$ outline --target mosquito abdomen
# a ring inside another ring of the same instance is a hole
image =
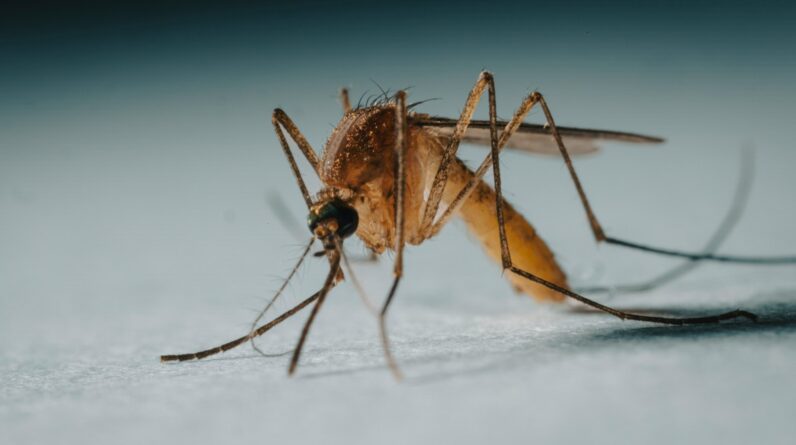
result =
[[[565,274],[556,261],[553,253],[531,224],[504,199],[503,208],[506,233],[512,261],[515,266],[565,288],[569,288]],[[490,186],[482,181],[462,206],[458,213],[471,233],[478,239],[490,257],[499,264],[501,263],[501,252],[495,200],[496,194]],[[564,296],[553,290],[512,273],[506,273],[505,276],[516,290],[541,300],[562,301]],[[444,197],[446,201],[452,200],[474,173],[458,160],[450,166],[449,181]]]

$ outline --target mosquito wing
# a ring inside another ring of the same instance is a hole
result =
[[[599,141],[615,141],[637,143],[661,143],[663,139],[655,137],[623,132],[577,128],[557,126],[568,152],[573,155],[588,154],[597,151]],[[525,123],[520,125],[507,143],[506,147],[537,154],[559,155],[559,149],[548,127],[542,125]],[[453,134],[457,123],[456,119],[416,115],[411,118],[412,124],[424,128],[430,132],[444,138],[450,138]],[[472,120],[463,137],[462,142],[490,146],[490,130],[488,121],[478,120]],[[500,132],[506,125],[507,121],[498,121],[497,125]]]

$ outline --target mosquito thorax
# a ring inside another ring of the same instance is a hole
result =
[[[336,226],[336,234],[341,238],[347,238],[356,232],[359,220],[358,214],[355,209],[339,199],[333,199],[312,209],[308,217],[308,226],[313,235],[316,229],[320,224],[334,221]]]

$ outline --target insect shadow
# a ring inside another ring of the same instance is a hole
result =
[[[753,294],[746,303],[761,317],[756,323],[735,322],[731,323],[678,326],[639,325],[629,327],[624,323],[612,323],[608,326],[600,326],[596,330],[566,331],[541,339],[533,338],[514,347],[496,352],[473,351],[469,353],[442,353],[438,351],[430,351],[426,354],[405,359],[407,366],[415,368],[412,377],[406,379],[407,384],[425,385],[456,378],[474,376],[520,368],[527,370],[530,356],[537,367],[553,360],[553,351],[567,350],[568,355],[610,349],[618,350],[641,343],[666,341],[679,342],[707,341],[796,332],[796,288]],[[382,364],[352,368],[305,373],[301,378],[314,378],[351,375],[384,369]],[[643,309],[650,312],[665,311],[684,318],[705,312],[710,307],[701,306],[689,308],[682,307]],[[576,315],[600,314],[601,312],[577,309]],[[450,364],[456,364],[455,369],[450,369]]]

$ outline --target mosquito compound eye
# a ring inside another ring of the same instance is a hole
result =
[[[341,238],[346,238],[352,235],[356,232],[358,225],[358,214],[355,209],[347,205],[343,205],[339,210],[337,217],[338,225],[339,227],[337,233]]]
[[[336,221],[338,228],[336,234],[341,238],[346,238],[355,233],[358,225],[358,215],[355,209],[339,200],[335,200],[324,204],[317,212],[311,212],[308,218],[308,224],[310,231],[314,233],[317,226],[321,223],[332,219]]]

